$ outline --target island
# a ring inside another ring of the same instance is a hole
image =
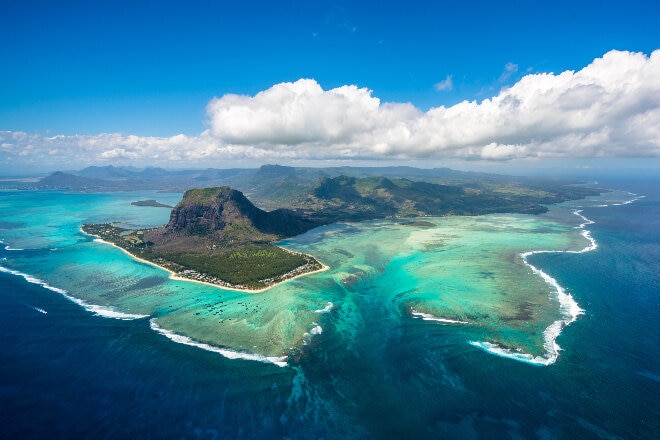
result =
[[[131,203],[132,206],[149,207],[158,207],[169,208],[173,208],[173,206],[161,203],[156,200],[152,199],[147,199],[149,200],[144,200],[132,202]]]
[[[132,230],[121,227],[121,223],[93,224],[82,225],[82,231],[120,248],[137,258],[170,271],[173,276],[233,289],[260,291],[287,280],[326,269],[323,264],[310,255],[293,252],[276,245],[278,241],[298,235],[319,226],[338,222],[398,218],[411,227],[432,227],[433,223],[420,219],[424,217],[455,215],[469,216],[496,213],[540,214],[548,210],[543,204],[569,198],[566,194],[583,196],[588,190],[561,186],[555,191],[547,185],[542,191],[521,187],[490,191],[473,184],[448,185],[400,178],[380,177],[355,177],[342,175],[335,177],[320,177],[313,186],[296,185],[294,180],[287,179],[278,189],[279,198],[284,199],[290,193],[286,207],[268,211],[258,208],[240,191],[224,186],[186,190],[182,199],[172,210],[169,221],[166,225],[150,229]],[[154,199],[131,203],[140,206],[163,206]],[[279,174],[283,170],[269,169],[270,174]]]

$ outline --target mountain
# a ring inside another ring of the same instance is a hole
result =
[[[56,172],[41,179],[36,186],[40,189],[65,189],[86,190],[97,189],[107,187],[108,183],[101,179],[89,178],[61,172]]]
[[[129,167],[89,167],[78,172],[56,172],[36,183],[27,182],[11,183],[6,187],[22,189],[61,189],[77,191],[125,191],[153,189],[170,192],[183,192],[191,188],[228,186],[242,192],[256,207],[273,213],[270,218],[281,215],[286,223],[292,212],[316,223],[330,223],[334,221],[356,221],[394,216],[453,215],[475,215],[496,212],[542,213],[547,209],[541,206],[598,194],[600,190],[578,185],[576,180],[521,177],[451,170],[447,168],[423,169],[404,166],[394,167],[345,167],[313,168],[264,165],[256,169],[165,170],[160,168],[137,169]],[[271,236],[288,236],[301,229],[294,221],[289,234],[276,229]],[[269,221],[258,222],[264,215],[256,215],[254,224],[261,225],[273,223]],[[280,209],[289,209],[288,214]]]
[[[312,215],[320,221],[356,220],[390,217],[441,216],[446,215],[477,215],[500,212],[513,212],[537,214],[547,212],[546,208],[532,201],[522,201],[478,189],[455,185],[445,185],[401,179],[381,177],[369,177],[361,178],[340,176],[335,178],[323,178],[314,190],[312,200],[316,205],[316,212]]]
[[[227,287],[260,289],[301,274],[322,269],[323,265],[310,256],[285,250],[273,244],[276,240],[300,234],[320,224],[292,211],[284,209],[267,212],[255,207],[241,192],[225,186],[188,190],[181,201],[172,210],[169,222],[162,227],[144,230],[130,231],[112,224],[83,225],[82,228],[86,233],[100,237],[143,259],[151,261],[183,277]]]
[[[361,178],[341,176],[333,178],[322,178],[296,211],[285,209],[266,211],[257,207],[241,192],[226,186],[187,190],[182,199],[172,210],[168,224],[147,236],[154,244],[179,242],[186,249],[185,242],[198,243],[201,238],[223,246],[250,243],[267,243],[300,234],[319,225],[340,221],[354,221],[392,217],[405,217],[451,215],[475,215],[498,212],[540,213],[548,209],[535,203],[513,201],[497,195],[463,187],[380,177]]]
[[[123,180],[135,176],[137,170],[127,167],[116,167],[111,165],[102,167],[96,166],[91,166],[79,171],[75,172],[75,174],[85,177],[108,180]]]
[[[241,192],[227,187],[214,187],[210,188],[188,190],[181,201],[172,210],[168,224],[164,227],[163,234],[170,235],[206,236],[221,241],[227,238],[227,231],[243,231],[245,235],[241,241],[271,241],[300,234],[320,224],[312,220],[306,219],[292,211],[285,209],[280,209],[268,212],[255,207]]]
[[[264,175],[271,175],[271,182],[279,182],[285,196],[287,184],[297,185],[296,210],[282,208],[269,211],[258,208],[240,191],[224,186],[188,190],[171,212],[169,222],[162,227],[131,232],[112,224],[83,225],[83,231],[111,242],[133,254],[162,266],[182,276],[229,287],[246,288],[262,288],[303,273],[320,270],[323,266],[311,256],[289,252],[272,244],[279,240],[306,232],[314,227],[339,221],[355,221],[384,218],[453,215],[475,215],[500,212],[541,213],[548,209],[536,202],[535,198],[560,196],[515,186],[500,188],[502,194],[476,187],[419,182],[403,178],[338,176],[321,178],[316,184],[307,185],[294,169],[272,167],[256,171]],[[60,181],[71,179],[70,175],[49,176]],[[425,221],[410,223],[422,226]]]

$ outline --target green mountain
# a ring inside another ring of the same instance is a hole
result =
[[[383,177],[371,177],[359,178],[343,176],[330,179],[325,178],[320,181],[307,205],[317,206],[316,213],[310,214],[320,221],[326,220],[358,220],[378,218],[456,215],[478,215],[499,212],[513,212],[537,214],[548,210],[535,202],[510,199],[494,193],[463,186],[437,184],[425,182],[418,182],[406,179],[395,179]]]
[[[78,191],[126,191],[147,189],[180,192],[193,188],[229,186],[242,192],[257,206],[268,211],[280,208],[301,209],[308,205],[308,198],[323,179],[332,179],[343,176],[359,179],[386,177],[393,180],[398,179],[475,189],[484,194],[491,194],[516,202],[549,204],[594,194],[598,191],[574,185],[580,181],[573,179],[559,179],[544,177],[525,177],[458,171],[446,168],[422,169],[404,166],[392,167],[338,167],[318,168],[292,167],[277,165],[264,165],[259,168],[247,169],[224,169],[168,170],[157,168],[138,169],[129,167],[89,167],[79,171],[56,172],[38,182],[0,181],[1,188],[34,189],[62,189]]]
[[[226,187],[187,190],[183,198],[172,210],[168,224],[158,228],[135,231],[131,231],[109,224],[83,225],[83,231],[102,238],[126,250],[137,257],[151,261],[172,271],[180,276],[227,287],[260,289],[300,274],[322,269],[322,265],[311,256],[290,252],[272,244],[276,240],[302,233],[320,224],[296,213],[283,209],[267,212],[256,207],[239,191]]]
[[[261,197],[262,203],[279,209],[265,210],[254,205],[242,192],[227,186],[218,186],[187,190],[179,203],[172,209],[169,222],[162,227],[138,231],[128,231],[112,225],[84,225],[83,230],[113,243],[140,257],[156,263],[184,277],[226,286],[242,288],[262,288],[303,273],[321,269],[322,265],[311,256],[293,253],[274,245],[276,241],[303,233],[317,226],[340,221],[358,221],[372,219],[456,215],[475,215],[510,212],[536,214],[548,211],[541,203],[550,203],[595,194],[600,191],[553,181],[525,184],[518,180],[500,180],[482,176],[477,181],[472,177],[462,184],[447,184],[396,177],[370,176],[371,170],[360,172],[361,176],[319,176],[329,170],[302,169],[276,166],[265,166],[257,170],[228,172],[208,170],[200,174],[181,173],[186,179],[213,176],[210,180],[229,178],[234,179]],[[56,174],[50,177],[58,183],[77,182],[90,184],[93,178]],[[402,173],[426,173],[426,171],[402,167],[395,170]],[[92,170],[96,173],[124,174],[114,169]],[[424,220],[410,224],[424,226]],[[455,180],[460,177],[449,170]]]
[[[286,209],[279,209],[268,212],[255,207],[241,192],[227,187],[214,187],[210,188],[188,190],[181,201],[172,210],[168,224],[157,232],[162,236],[201,236],[218,243],[255,243],[270,242],[300,234],[320,224]]]

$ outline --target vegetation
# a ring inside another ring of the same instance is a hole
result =
[[[144,200],[132,202],[131,203],[132,206],[155,207],[159,207],[172,208],[172,206],[158,202],[159,201],[152,199],[148,199],[150,200]]]
[[[231,190],[229,187],[211,187],[207,188],[199,188],[191,189],[185,192],[182,202],[186,204],[206,204],[210,203],[213,199],[219,196],[224,196],[228,195]]]
[[[454,185],[444,185],[426,182],[418,182],[407,179],[376,177],[359,178],[343,176],[330,179],[322,179],[314,191],[309,208],[316,209],[310,215],[322,221],[343,220],[356,220],[391,217],[439,216],[448,215],[477,215],[500,212],[515,212],[537,214],[548,210],[531,199],[508,197],[476,188]]]
[[[152,262],[169,270],[179,276],[193,280],[211,283],[226,287],[244,289],[260,289],[305,273],[320,270],[323,266],[311,256],[289,251],[272,244],[254,244],[225,247],[211,246],[207,248],[203,247],[196,252],[175,252],[159,251],[152,241],[145,241],[145,236],[155,230],[130,230],[111,224],[84,224],[81,229],[86,233],[100,238],[116,245],[139,258]]]
[[[0,182],[0,187],[26,189],[53,189],[83,191],[121,191],[145,189],[155,189],[161,191],[183,192],[191,188],[228,186],[241,191],[256,205],[269,211],[281,208],[302,209],[309,204],[309,195],[313,194],[322,179],[333,179],[341,176],[377,180],[385,176],[392,180],[399,179],[472,189],[518,203],[535,203],[548,204],[598,194],[599,190],[573,185],[581,182],[574,179],[560,179],[545,177],[517,177],[484,173],[458,171],[446,168],[422,169],[402,166],[396,167],[340,167],[318,168],[291,167],[276,165],[264,165],[256,169],[165,170],[158,168],[148,168],[141,170],[128,167],[89,167],[82,170],[64,173],[56,172],[36,182],[16,181]],[[200,202],[214,196],[213,191],[197,190]],[[357,188],[358,194],[367,195],[361,188]]]
[[[458,172],[450,170],[421,170],[404,167],[386,169],[396,174],[423,178],[417,181],[406,177],[386,177],[375,175],[375,169],[312,169],[275,166],[265,166],[257,170],[207,170],[198,175],[191,172],[182,172],[185,177],[201,180],[233,179],[248,187],[264,206],[266,197],[274,210],[266,211],[257,207],[240,191],[224,186],[186,190],[182,201],[173,208],[167,225],[157,228],[133,231],[112,224],[84,225],[82,230],[119,246],[134,255],[162,266],[183,277],[228,287],[258,289],[301,274],[321,269],[322,265],[311,256],[293,253],[273,245],[275,241],[300,234],[319,225],[342,221],[355,221],[383,218],[403,218],[452,215],[476,215],[507,212],[538,214],[548,210],[541,205],[598,194],[598,190],[551,180],[504,179],[500,176]],[[90,176],[53,175],[50,184],[79,182],[87,185],[96,177],[124,179],[133,172],[114,168],[92,169]],[[151,169],[142,177],[156,179],[169,175],[165,170]],[[421,220],[402,223],[418,227],[432,227],[432,223]],[[141,206],[163,206],[153,199],[132,203]],[[346,170],[360,175],[326,175]],[[289,209],[278,208],[277,201]]]
[[[255,245],[241,246],[243,247],[218,254],[206,255],[182,254],[174,254],[168,256],[172,261],[185,267],[194,268],[199,272],[224,281],[235,286],[244,286],[250,288],[262,288],[285,279],[287,274],[292,276],[314,270],[319,270],[322,266],[311,257],[301,254],[290,252],[271,244]]]

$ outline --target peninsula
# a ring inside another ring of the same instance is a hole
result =
[[[494,191],[471,183],[450,185],[390,177],[352,177],[343,175],[332,178],[321,177],[313,184],[303,184],[290,176],[290,170],[271,167],[261,174],[277,193],[276,200],[286,200],[287,209],[263,210],[253,204],[241,191],[225,186],[188,190],[171,212],[167,225],[151,229],[133,230],[122,228],[119,223],[82,225],[83,231],[121,248],[135,257],[159,266],[179,277],[229,288],[245,290],[263,290],[288,279],[321,270],[325,267],[312,256],[289,251],[276,245],[277,241],[298,235],[318,226],[343,221],[358,221],[388,218],[406,219],[433,216],[460,215],[477,215],[508,212],[538,214],[546,211],[545,203],[589,194],[592,190],[545,186],[542,191],[524,186],[504,188]],[[420,219],[405,223],[413,227],[430,227],[434,224]],[[131,203],[140,206],[163,206],[154,200]]]
[[[244,290],[261,290],[283,281],[309,273],[323,270],[325,266],[311,256],[290,251],[274,245],[276,241],[302,233],[319,224],[305,219],[288,210],[264,211],[254,206],[241,192],[225,187],[187,190],[181,201],[173,208],[168,224],[158,228],[138,230],[131,230],[112,224],[88,224],[81,226],[83,231],[121,248],[137,258],[148,261],[165,269],[179,277],[229,288]]]

